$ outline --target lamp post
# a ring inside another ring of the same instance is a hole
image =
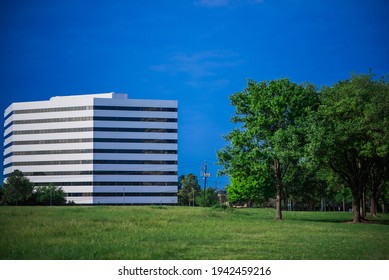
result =
[[[204,182],[203,199],[203,207],[206,207],[206,182],[207,178],[211,176],[211,174],[209,173],[207,173],[207,161],[205,161],[204,165],[202,169],[203,169],[203,173],[202,171],[201,176],[203,176]]]

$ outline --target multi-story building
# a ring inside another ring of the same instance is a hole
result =
[[[66,194],[67,201],[73,201],[78,204],[177,204],[178,139],[177,100],[150,100],[128,99],[126,94],[107,93],[100,94],[54,97],[47,101],[13,103],[4,112],[4,176],[5,180],[15,169],[21,170],[37,187],[52,184],[62,188]]]

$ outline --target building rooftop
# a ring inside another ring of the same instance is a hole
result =
[[[98,98],[117,99],[128,99],[128,98],[127,94],[121,93],[109,92],[111,93],[106,93],[90,94],[78,95],[62,96],[58,96],[52,97],[51,96],[50,101],[52,101],[75,99],[79,99]]]

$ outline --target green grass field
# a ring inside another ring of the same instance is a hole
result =
[[[274,209],[230,209],[226,210],[206,208],[151,206],[116,207],[112,206],[75,207],[0,207],[0,259],[153,259],[267,259],[271,260],[292,259],[353,259],[389,259],[389,215],[380,215],[377,220],[361,224],[353,224],[346,222],[352,220],[352,214],[339,212],[284,212],[284,221],[274,222]]]

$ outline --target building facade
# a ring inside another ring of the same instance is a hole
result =
[[[126,94],[107,93],[100,94],[53,97],[48,101],[13,103],[4,111],[4,180],[16,169],[20,170],[37,186],[52,184],[62,188],[66,194],[67,201],[79,204],[177,204],[178,166],[178,105],[176,100],[150,100],[128,99]]]

